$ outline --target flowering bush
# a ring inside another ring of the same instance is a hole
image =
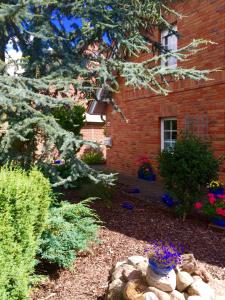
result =
[[[142,173],[145,176],[153,175],[153,172],[150,160],[147,156],[143,156],[138,159],[138,160],[139,165],[138,174]]]
[[[224,187],[222,183],[220,181],[212,180],[208,186],[207,186],[209,190],[211,193],[224,194]]]
[[[192,211],[194,202],[199,199],[204,195],[206,186],[212,179],[217,178],[218,171],[220,163],[220,160],[214,156],[211,146],[197,137],[188,135],[180,136],[173,149],[165,149],[159,156],[159,168],[160,174],[163,179],[165,189],[173,199],[179,200],[180,204],[175,206],[174,207],[175,211],[184,218]]]
[[[177,264],[181,263],[181,255],[182,255],[184,251],[182,246],[176,246],[172,243],[164,243],[161,241],[157,241],[150,245],[149,244],[145,252],[147,252],[149,260],[155,262],[159,268],[166,268],[170,267],[171,269],[175,267]]]
[[[208,193],[208,197],[207,201],[204,202],[200,202],[200,201],[194,203],[194,207],[199,210],[200,209],[207,215],[213,217],[217,217],[221,219],[225,219],[225,195],[215,195],[212,193]]]
[[[223,185],[220,181],[212,180],[209,185],[208,187],[211,189],[223,188]]]
[[[104,155],[100,147],[99,148],[87,147],[86,148],[83,153],[81,157],[81,158],[86,164],[90,165],[97,164],[101,164],[105,162],[104,157]]]

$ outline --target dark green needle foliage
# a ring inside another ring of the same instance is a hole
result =
[[[66,106],[72,107],[73,103],[69,97],[57,99],[48,91],[52,86],[63,95],[68,95],[69,88],[72,83],[75,90],[84,94],[87,99],[95,99],[96,91],[101,87],[107,96],[105,100],[113,104],[116,109],[120,111],[113,99],[113,93],[118,91],[118,75],[125,79],[126,84],[138,88],[146,88],[155,93],[166,95],[169,91],[169,82],[172,78],[176,80],[188,78],[196,80],[207,79],[208,71],[200,71],[196,69],[169,68],[160,64],[162,58],[174,56],[179,61],[185,60],[209,42],[202,40],[195,40],[189,45],[175,52],[166,51],[153,37],[153,31],[158,29],[165,28],[171,29],[171,25],[166,21],[169,15],[181,16],[170,8],[171,1],[149,0],[38,0],[7,0],[0,3],[0,118],[2,126],[0,140],[0,163],[10,162],[18,163],[25,168],[30,168],[34,163],[42,167],[55,185],[67,184],[85,176],[96,181],[112,182],[112,175],[104,175],[93,170],[75,156],[76,150],[86,143],[74,132],[66,130],[55,118],[54,111]],[[12,63],[11,59],[6,61],[7,44],[10,40],[14,48],[22,51],[23,56],[20,62],[14,60],[13,65],[22,65],[24,71],[16,76],[12,76],[7,73],[7,64]],[[53,144],[58,149],[60,156],[69,165],[69,176],[63,179],[47,157],[51,151]],[[151,58],[139,63],[128,60],[132,56],[138,56],[142,53],[153,54]],[[37,156],[37,150],[41,138],[42,144],[41,153]]]

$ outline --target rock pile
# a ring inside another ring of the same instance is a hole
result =
[[[199,265],[192,254],[184,254],[181,265],[177,266],[175,270],[170,271],[165,277],[154,273],[149,266],[146,258],[142,256],[131,256],[125,261],[117,263],[110,273],[110,281],[106,296],[106,300],[225,300],[225,285],[212,279],[210,275],[204,268]]]

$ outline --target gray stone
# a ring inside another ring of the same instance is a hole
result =
[[[200,296],[190,296],[186,299],[189,300],[205,300]]]
[[[190,274],[186,272],[182,271],[180,272],[178,271],[176,275],[176,289],[181,292],[182,292],[189,286],[194,282],[194,280]]]
[[[207,284],[201,280],[200,279],[196,279],[188,289],[187,291],[190,296],[200,296],[205,300],[215,300],[215,291]]]
[[[136,269],[142,272],[142,276],[145,277],[146,277],[148,267],[148,263],[144,261],[142,262],[141,262],[136,265]]]
[[[142,277],[142,272],[137,270],[138,269],[136,269],[131,265],[129,265],[125,264],[124,266],[123,264],[123,269],[122,274],[123,278],[127,281],[129,281],[137,279],[141,279]]]
[[[143,262],[147,262],[147,258],[146,258],[142,256],[131,256],[129,257],[128,258],[128,263],[134,266],[135,266],[140,263]]]
[[[123,290],[123,296],[125,300],[145,300],[143,293],[146,291],[147,287],[146,283],[144,281],[140,280],[135,280],[131,281],[128,281]]]
[[[214,289],[216,293],[217,298],[222,297],[224,297],[224,300],[225,300],[225,280],[222,280],[214,279],[212,280],[208,283],[210,287]]]
[[[170,294],[170,300],[185,300],[185,298],[184,294],[183,294],[176,290],[175,290],[171,293]]]
[[[147,271],[146,280],[149,286],[155,287],[159,289],[160,290],[167,292],[172,292],[174,289],[175,291],[176,283],[176,275],[174,270],[171,270],[166,276],[162,276],[155,273],[154,273],[150,267],[148,267]]]
[[[160,290],[154,287],[150,287],[146,290],[153,293],[157,296],[159,300],[170,300],[170,297],[168,293],[167,295],[167,293]]]
[[[117,262],[115,266],[115,270],[116,269],[120,266],[124,265],[124,264],[128,263],[127,260],[122,261],[118,262]]]
[[[118,279],[117,279],[113,281],[112,281],[109,286],[108,292],[106,298],[108,300],[122,300],[123,298],[122,292],[125,285],[125,284],[122,280]]]
[[[161,300],[152,292],[148,292],[143,294],[144,300]]]
[[[123,276],[122,273],[124,269],[123,270],[123,266],[118,266],[120,267],[115,268],[111,276],[111,280],[113,281],[117,279],[122,279]]]

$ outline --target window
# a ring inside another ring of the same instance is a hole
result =
[[[177,139],[177,119],[175,118],[164,118],[166,119],[161,119],[161,150],[167,149],[170,147],[174,147],[175,144]]]
[[[172,31],[167,29],[168,30],[163,30],[161,33],[161,43],[166,49],[167,50],[176,51],[177,49],[178,40],[177,35],[173,32],[175,31],[176,33],[177,29],[177,26],[173,26],[172,29]],[[165,59],[161,61],[161,64],[167,66],[174,67],[174,69],[177,65],[177,59],[173,57],[169,57],[168,59]]]

